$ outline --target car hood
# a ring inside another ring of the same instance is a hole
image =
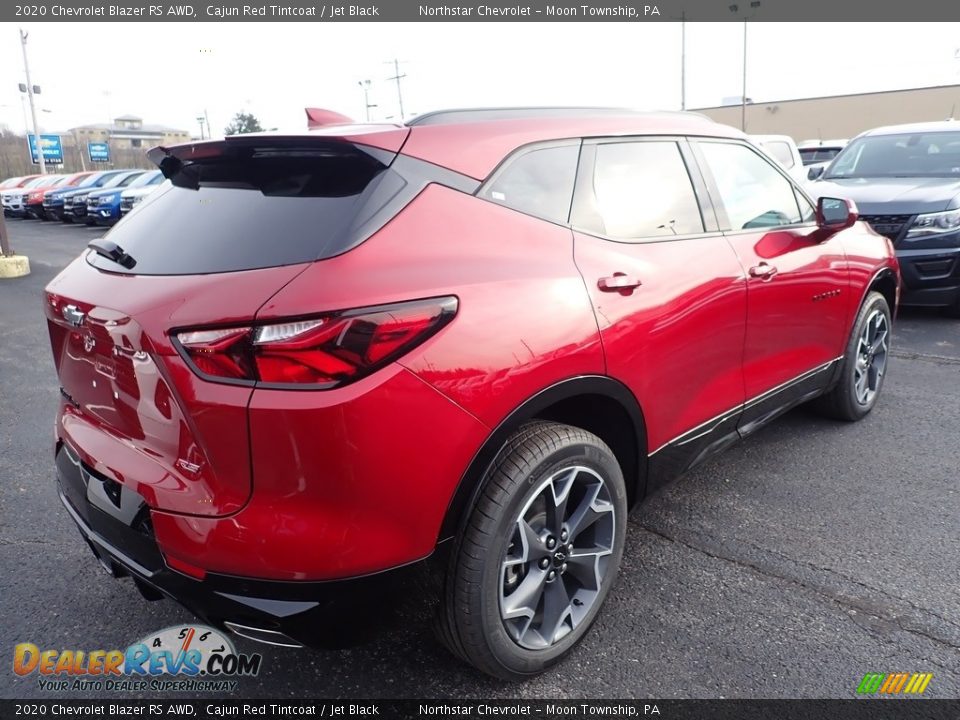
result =
[[[809,183],[808,188],[815,198],[824,197],[838,197],[854,200],[861,214],[912,214],[938,212],[960,207],[960,180],[953,178],[929,177],[905,177],[901,178],[837,178]]]
[[[66,186],[62,187],[54,188],[47,190],[45,196],[48,197],[58,197],[77,190],[80,189],[75,185],[70,186]]]
[[[137,197],[149,194],[158,188],[160,184],[156,185],[151,185],[128,189],[122,192],[122,197]]]
[[[46,194],[56,189],[55,187],[47,186],[41,186],[24,191],[24,195]]]
[[[91,198],[96,198],[112,194],[120,194],[125,188],[107,188],[97,189],[90,191],[88,196]]]
[[[63,193],[63,196],[85,195],[98,190],[102,188],[92,187],[87,187],[85,188],[75,188],[70,190]]]

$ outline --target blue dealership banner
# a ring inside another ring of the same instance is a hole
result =
[[[59,135],[52,135],[40,134],[40,146],[42,150],[44,162],[53,164],[60,164],[64,163],[62,142]],[[29,147],[33,164],[39,164],[39,157],[37,151],[36,135],[30,133],[28,137]]]
[[[109,143],[101,142],[88,142],[88,151],[90,160],[95,163],[100,162],[109,163],[110,161]]]

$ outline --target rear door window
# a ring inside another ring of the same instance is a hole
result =
[[[689,173],[677,143],[673,141],[634,141],[597,144],[591,184],[584,192],[587,196],[582,204],[578,201],[577,225],[586,231],[616,240],[634,240],[704,233],[704,225]]]

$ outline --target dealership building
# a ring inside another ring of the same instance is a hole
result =
[[[884,125],[943,120],[950,118],[957,119],[960,130],[960,85],[946,85],[911,89],[753,103],[748,101],[746,108],[746,132],[753,134],[780,134],[790,136],[798,142],[819,139],[851,138],[866,130]],[[695,109],[718,122],[740,128],[742,108],[740,104]]]
[[[144,124],[142,118],[131,115],[116,117],[112,123],[98,123],[71,128],[70,132],[79,146],[91,142],[109,142],[111,147],[118,150],[142,148],[148,149],[155,146],[182,143],[190,140],[190,135],[188,131],[155,124]]]

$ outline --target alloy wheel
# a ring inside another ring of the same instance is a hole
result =
[[[886,367],[889,344],[889,325],[885,314],[879,310],[874,310],[867,319],[858,341],[856,359],[854,370],[854,387],[857,400],[861,405],[869,405],[874,399],[879,389]]]
[[[539,486],[519,514],[514,524],[510,543],[501,562],[500,595],[501,618],[510,637],[524,649],[541,650],[553,646],[576,628],[587,616],[600,594],[614,545],[615,511],[606,482],[595,470],[582,466],[572,466],[555,472]]]

